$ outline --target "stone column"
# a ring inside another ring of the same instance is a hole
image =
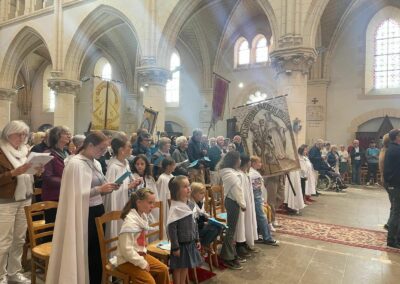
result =
[[[55,78],[57,79],[48,79],[48,85],[51,89],[55,91],[56,95],[55,107],[54,114],[54,126],[63,125],[69,127],[72,133],[74,133],[75,121],[75,97],[81,86],[81,82],[72,80]]]
[[[203,102],[201,106],[199,106],[200,111],[199,114],[199,120],[200,124],[199,127],[203,130],[203,134],[205,134],[209,133],[210,136],[214,136],[216,131],[214,131],[214,129],[210,129],[210,127],[212,112],[213,88],[202,89],[201,92]]]
[[[170,76],[170,71],[165,69],[153,66],[143,66],[137,68],[138,79],[139,83],[138,86],[142,91],[141,93],[143,97],[143,106],[150,108],[158,112],[157,123],[156,121],[155,131],[164,131],[166,101],[165,103],[166,87],[166,83]]]
[[[292,121],[298,118],[301,122],[302,128],[295,136],[297,146],[305,143],[306,139],[306,123],[307,101],[307,88],[308,72],[316,57],[316,53],[314,49],[310,48],[295,48],[297,49],[278,50],[271,53],[271,57],[272,65],[276,71],[278,90],[279,95],[288,95],[287,100],[290,117]]]
[[[0,130],[2,130],[7,123],[10,122],[10,110],[12,97],[17,94],[16,90],[12,89],[8,89],[0,88]]]

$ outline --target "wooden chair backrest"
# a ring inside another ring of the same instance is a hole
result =
[[[112,221],[117,221],[121,219],[121,211],[111,211],[101,216],[96,218],[96,224],[99,241],[102,261],[103,268],[104,270],[107,264],[108,264],[111,252],[116,251],[117,247],[118,236],[113,236],[112,235],[110,239],[106,239],[104,229],[104,225],[108,223],[110,225]]]
[[[212,200],[210,192],[211,191],[211,187],[208,187],[205,193],[204,202],[204,208],[205,212],[212,216],[212,208],[213,208],[212,204]]]
[[[211,187],[210,193],[212,208],[212,215],[215,219],[216,218],[218,213],[222,213],[225,212],[224,201],[224,190],[222,185],[214,185],[212,186]]]
[[[153,211],[155,208],[159,208],[159,218],[158,222],[157,222],[150,224],[149,223],[150,227],[157,227],[158,225],[158,229],[151,232],[146,235],[147,238],[158,234],[159,238],[159,240],[162,240],[164,231],[163,233],[164,228],[163,227],[164,221],[163,223],[164,218],[163,213],[164,213],[163,209],[163,205],[162,201],[158,201],[156,202],[155,203]]]
[[[54,231],[54,223],[40,224],[37,221],[38,216],[42,216],[42,220],[44,220],[44,211],[49,209],[58,208],[58,202],[52,201],[43,201],[45,202],[40,202],[32,204],[29,206],[25,206],[24,208],[27,221],[29,236],[30,240],[31,248],[33,248],[38,245],[37,240],[44,237],[48,236],[52,236]],[[36,220],[33,220],[34,215]],[[35,226],[33,223],[35,221]]]

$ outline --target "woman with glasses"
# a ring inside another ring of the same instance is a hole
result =
[[[102,172],[101,165],[96,159],[102,156],[107,149],[108,139],[102,132],[92,132],[86,138],[77,155],[70,159],[65,167],[61,182],[59,203],[53,238],[53,244],[49,262],[46,283],[101,283],[102,273],[102,264],[95,218],[105,213],[102,196],[120,188],[117,184],[108,182]]]
[[[45,170],[42,177],[42,201],[59,201],[60,190],[61,182],[61,178],[63,173],[64,167],[64,160],[69,156],[69,152],[66,148],[71,139],[71,134],[68,128],[63,126],[56,126],[50,130],[48,139],[49,145],[49,150],[47,150],[54,158],[45,166]],[[46,223],[54,223],[56,217],[57,209],[50,209],[45,211],[45,217]]]
[[[31,168],[31,164],[27,163],[28,147],[26,143],[29,132],[29,127],[22,121],[10,121],[4,128],[1,134],[0,143],[0,229],[0,283],[31,283],[28,279],[21,274],[22,267],[21,261],[27,228],[27,223],[23,207],[31,205],[31,198],[33,190],[33,176],[26,172]],[[36,173],[41,173],[42,169],[36,169]]]

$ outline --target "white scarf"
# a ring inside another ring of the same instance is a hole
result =
[[[8,142],[0,141],[0,147],[9,161],[15,169],[25,164],[27,160],[28,148],[26,145],[21,145],[17,150],[10,144]],[[22,174],[17,176],[17,184],[16,189],[14,195],[14,200],[19,201],[24,200],[31,196],[33,191],[33,176],[29,174]]]
[[[125,218],[119,234],[124,233],[138,233],[144,231],[151,231],[155,229],[149,226],[148,217],[144,212],[141,217],[136,210],[137,209],[131,209],[131,210],[127,215]]]
[[[171,203],[167,220],[167,226],[172,223],[176,221],[184,218],[190,215],[194,216],[194,210],[193,210],[189,207],[187,203],[180,201],[171,200]]]

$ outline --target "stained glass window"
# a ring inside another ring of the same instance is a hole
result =
[[[265,37],[262,37],[257,41],[256,46],[256,61],[257,63],[264,62],[268,61],[268,50],[267,41]]]
[[[387,19],[379,26],[376,32],[375,37],[374,73],[374,85],[376,89],[393,88],[400,88],[400,24],[392,19]]]
[[[238,64],[240,65],[244,65],[249,64],[250,60],[250,52],[249,45],[248,41],[244,40],[239,46],[238,57]]]
[[[260,91],[256,91],[254,94],[250,94],[250,95],[246,103],[247,104],[256,103],[264,100],[267,99],[268,95],[265,93],[261,93]]]
[[[176,51],[172,53],[171,57],[170,66],[170,70],[172,73],[172,79],[167,82],[166,89],[166,100],[167,106],[171,107],[175,107],[179,106],[179,100],[180,78],[180,64],[181,66],[179,54]]]

